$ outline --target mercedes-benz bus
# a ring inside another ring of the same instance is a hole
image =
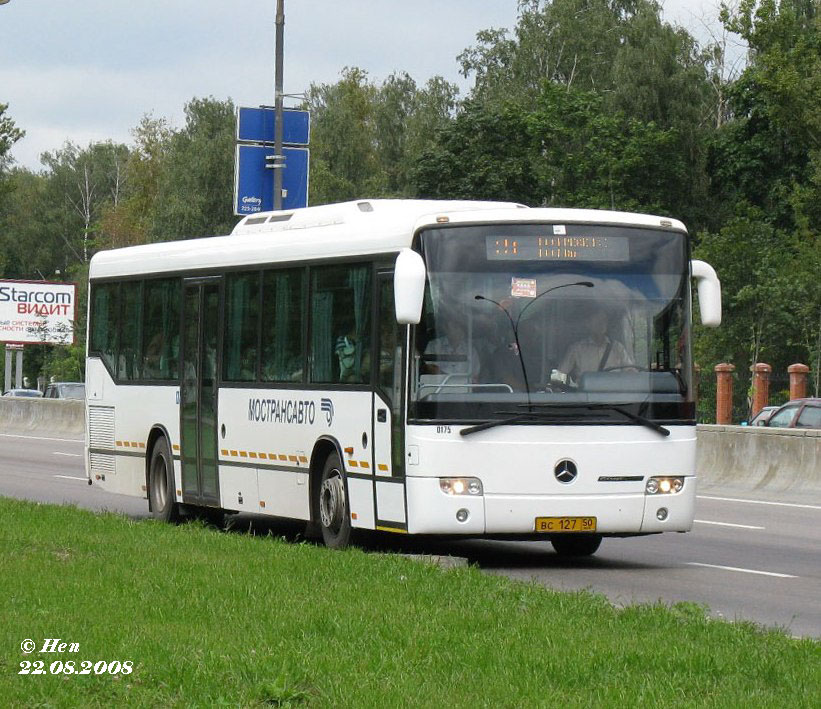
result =
[[[87,366],[87,472],[91,482],[113,492],[146,497],[153,516],[170,522],[186,512],[251,513],[305,521],[330,547],[344,548],[361,529],[403,534],[549,540],[560,555],[594,554],[603,537],[688,531],[694,521],[696,428],[691,341],[691,279],[697,279],[702,323],[713,327],[721,322],[720,284],[712,267],[690,258],[691,240],[683,224],[671,218],[608,211],[530,208],[506,202],[370,200],[246,216],[229,235],[130,247],[97,253],[91,261]]]

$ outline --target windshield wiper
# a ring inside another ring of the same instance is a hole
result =
[[[509,425],[529,420],[546,421],[579,418],[578,415],[567,412],[532,411],[519,413],[502,411],[498,411],[494,414],[512,414],[508,417],[503,419],[491,420],[459,430],[460,435],[465,436],[499,426]],[[649,428],[666,437],[670,435],[670,430],[646,417],[632,412],[621,404],[593,403],[567,403],[545,404],[528,404],[520,406],[533,406],[544,409],[564,409],[579,408],[591,410],[601,409],[614,411],[633,421]]]
[[[601,409],[615,411],[630,419],[635,422],[650,428],[665,437],[670,435],[670,430],[651,420],[639,414],[634,413],[628,409],[624,408],[627,404],[610,403],[571,403],[542,404],[533,405],[539,408],[583,408],[591,410]]]
[[[585,406],[590,409],[603,409],[615,411],[621,414],[635,422],[650,428],[665,437],[670,435],[671,431],[650,419],[630,411],[617,404],[590,404]]]
[[[542,412],[515,413],[510,412],[499,411],[493,413],[500,414],[505,414],[509,413],[514,414],[507,418],[501,419],[491,420],[459,430],[460,436],[465,436],[495,427],[500,426],[513,424],[528,420],[537,420],[542,421],[572,418],[571,414],[562,414]]]

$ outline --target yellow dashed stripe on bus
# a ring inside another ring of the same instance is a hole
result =
[[[146,445],[144,442],[128,441],[115,441],[115,447],[122,447],[129,448],[129,447],[146,449]]]
[[[306,464],[309,462],[307,457],[303,455],[293,455],[279,454],[271,452],[263,452],[228,449],[220,449],[221,456],[225,458],[245,458],[266,460],[275,461],[279,460],[299,464]],[[367,463],[364,463],[365,467],[367,467]]]

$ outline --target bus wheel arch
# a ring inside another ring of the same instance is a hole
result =
[[[145,489],[149,504],[149,511],[152,511],[152,504],[151,497],[149,492],[150,486],[151,458],[153,453],[154,447],[159,439],[164,437],[168,443],[169,450],[170,448],[170,439],[166,430],[162,425],[154,425],[149,432],[146,444],[146,453],[144,462],[145,466]]]
[[[336,440],[324,437],[317,442],[312,453],[310,469],[311,517],[312,523],[319,528],[325,545],[331,548],[342,549],[349,545],[352,535],[347,486],[341,448]]]
[[[176,522],[179,518],[179,505],[176,501],[176,488],[173,456],[169,437],[163,428],[155,426],[149,434],[146,450],[148,451],[146,458],[146,488],[149,504],[149,510],[155,518],[169,522]]]

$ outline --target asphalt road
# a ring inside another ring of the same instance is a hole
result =
[[[386,551],[462,556],[489,572],[540,583],[561,590],[587,589],[603,594],[617,605],[662,601],[668,603],[687,601],[707,605],[715,616],[781,627],[791,635],[821,637],[821,499],[765,499],[750,492],[709,489],[699,493],[695,529],[687,534],[669,534],[628,539],[605,539],[597,555],[588,559],[567,561],[557,557],[547,542],[439,541],[393,537],[372,543],[373,548]],[[105,493],[95,486],[88,486],[84,476],[82,439],[0,435],[0,495],[45,502],[74,504],[86,509],[118,511],[133,517],[148,516],[146,500]],[[263,518],[243,517],[236,526],[275,527],[277,523]]]

